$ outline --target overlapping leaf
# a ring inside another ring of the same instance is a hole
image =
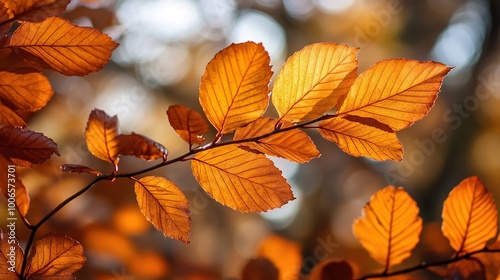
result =
[[[0,99],[2,103],[13,110],[35,111],[40,109],[45,106],[52,96],[53,92],[52,88],[47,78],[39,72],[29,69],[24,68],[10,71],[0,71]]]
[[[144,136],[139,134],[132,133],[130,134],[122,134],[117,136],[116,140],[118,143],[119,149],[118,153],[121,155],[131,155],[142,159],[149,160],[154,160],[160,158],[166,159],[168,152],[166,148],[161,144],[150,139]]]
[[[139,206],[142,212],[151,223],[166,236],[168,236],[189,244],[190,222],[188,202],[183,194],[175,184],[161,177],[147,176],[135,182],[135,191]]]
[[[192,161],[191,165],[194,176],[205,191],[218,202],[222,204],[242,212],[258,212],[278,208],[294,198],[290,187],[286,181],[282,176],[280,170],[275,167],[272,161],[268,159],[263,155],[245,151],[236,145],[229,145],[199,152]]]
[[[77,75],[82,76],[101,69],[109,60],[112,52],[118,45],[105,34],[101,33],[98,29],[73,25],[67,20],[57,17],[50,17],[38,23],[28,22],[24,22],[16,29],[6,47],[15,48],[20,56],[36,65],[40,65],[47,68],[50,68],[66,75]]]
[[[282,121],[294,122],[313,119],[318,117],[334,107],[339,99],[348,92],[356,77],[358,63],[356,59],[357,49],[342,45],[330,43],[318,43],[307,46],[290,57],[285,63],[274,84],[272,96],[272,101]]]
[[[9,182],[9,177],[7,170],[10,163],[4,158],[0,156],[0,167],[3,172],[0,172],[0,180],[5,183],[0,184],[0,188],[3,195],[7,198],[9,197],[8,188],[8,184],[13,184],[10,182],[14,182],[16,199],[15,202],[17,206],[20,215],[24,217],[27,213],[29,209],[30,201],[30,197],[29,197],[27,188],[24,185],[21,180],[17,175],[17,173],[12,174],[16,177],[10,177],[11,180]]]
[[[487,241],[493,238],[497,235],[498,226],[497,222],[498,216],[496,206],[491,193],[488,191],[480,181],[478,177],[474,176],[464,180],[452,190],[444,203],[442,216],[443,220],[442,230],[444,235],[449,239],[452,248],[458,252],[470,252],[484,248]]]
[[[245,146],[259,151],[268,155],[281,157],[295,162],[304,163],[314,158],[319,157],[320,154],[313,142],[307,134],[297,129],[294,129],[278,133],[255,141],[242,143]],[[277,120],[266,118],[260,118],[255,121],[242,128],[236,130],[234,137],[235,141],[249,139],[265,135],[270,134],[274,131]],[[285,125],[281,128],[288,127],[290,125]]]
[[[344,101],[338,110],[338,114],[346,114],[375,119],[380,122],[389,125],[395,132],[404,128],[425,116],[433,105],[442,84],[443,78],[452,68],[437,62],[420,62],[415,60],[399,59],[392,59],[379,62],[359,75],[350,89]]]
[[[119,143],[117,139],[118,135],[119,135],[118,120],[117,116],[110,117],[103,111],[95,108],[90,115],[85,132],[85,136],[88,148],[91,153],[98,158],[111,163],[116,167],[119,161],[118,154],[120,150]]]
[[[19,0],[15,1],[6,1],[7,5],[12,15],[10,18],[14,18],[17,20],[24,20],[28,21],[37,22],[51,16],[56,16],[62,14],[65,10],[70,1],[68,0]]]
[[[5,232],[0,228],[0,279],[5,280],[17,280],[19,279],[18,275],[20,274],[22,265],[22,260],[24,255],[23,252],[14,236],[14,239],[9,239],[9,231]],[[14,247],[13,253],[15,254],[14,259],[16,260],[11,260],[11,247]],[[14,268],[15,273],[8,269],[11,267],[15,267]]]
[[[414,200],[401,188],[397,188],[393,186],[389,186],[376,193],[365,207],[363,211],[364,215],[356,220],[353,226],[354,234],[364,247],[376,261],[385,266],[386,270],[390,267],[400,263],[411,255],[411,251],[419,241],[419,236],[422,229],[422,220],[419,216],[419,210]]]
[[[199,97],[201,106],[211,124],[221,133],[229,133],[240,127],[252,122],[263,114],[268,105],[269,84],[272,73],[270,64],[270,57],[261,44],[257,44],[253,42],[245,42],[247,43],[232,44],[217,54],[207,66],[204,74],[201,80]]]
[[[0,154],[13,163],[20,166],[30,166],[33,164],[39,164],[45,162],[54,153],[58,155],[57,146],[55,142],[41,133],[35,132],[28,130],[24,130],[20,128],[6,126],[0,128],[0,138],[2,141],[0,144]]]
[[[203,117],[197,112],[188,108],[188,107],[180,105],[173,105],[168,108],[167,113],[170,125],[171,125],[180,137],[190,145],[203,143],[205,140],[203,135],[209,131],[208,125]]]
[[[334,142],[345,152],[356,157],[365,156],[377,160],[401,160],[403,153],[402,146],[393,130],[386,125],[379,123],[375,119],[364,118],[353,116],[347,116],[343,118],[339,117],[321,121],[318,129],[321,135],[326,139]]]

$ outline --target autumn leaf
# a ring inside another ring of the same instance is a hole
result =
[[[64,235],[50,233],[35,242],[32,253],[30,255],[26,269],[27,280],[39,280],[37,279],[51,280],[74,279],[73,274],[81,268],[85,262],[83,247],[80,243]]]
[[[353,270],[351,266],[348,262],[344,261],[340,261],[332,259],[328,259],[323,261],[316,265],[311,273],[307,279],[310,280],[328,280],[332,279],[341,280],[350,280],[354,279],[354,274]]]
[[[85,173],[92,174],[97,176],[101,176],[103,174],[102,173],[89,167],[77,164],[64,164],[60,166],[60,170],[63,172],[68,172],[79,173]]]
[[[336,143],[344,152],[356,157],[365,156],[377,160],[392,160],[401,161],[403,153],[402,146],[394,132],[391,128],[372,119],[353,116],[345,116],[344,118],[338,117],[325,120],[320,122],[318,130],[322,136],[326,139]]]
[[[268,155],[281,157],[299,163],[305,163],[320,156],[320,154],[313,142],[307,134],[297,129],[290,130],[270,135],[270,136],[254,141],[242,143],[242,145],[259,151]],[[242,128],[237,129],[234,135],[234,140],[236,141],[258,137],[274,132],[275,126],[277,124],[277,120],[266,118],[260,118],[255,121]],[[283,128],[290,127],[290,123],[281,127]]]
[[[401,59],[391,59],[379,62],[360,74],[351,87],[344,101],[338,110],[338,115],[355,115],[361,117],[372,118],[391,127],[395,131],[399,131],[425,116],[433,105],[442,84],[443,78],[452,68],[437,62],[420,62],[415,60]]]
[[[168,108],[167,113],[169,122],[179,136],[190,145],[203,143],[206,139],[202,136],[209,131],[209,127],[204,118],[197,112],[188,108],[188,107],[180,105],[173,105]]]
[[[168,152],[166,148],[161,144],[150,139],[144,136],[139,134],[132,133],[130,134],[122,134],[117,136],[116,140],[118,143],[118,154],[123,155],[131,155],[143,159],[148,160],[154,160],[160,158],[166,160]]]
[[[162,177],[148,176],[136,181],[135,186],[135,191],[140,209],[147,219],[159,230],[165,235],[181,241],[185,243],[189,243],[190,225],[189,209],[188,202],[183,194],[175,184]]]
[[[3,195],[7,198],[9,198],[9,194],[8,190],[9,188],[9,184],[13,184],[15,188],[15,203],[18,209],[19,213],[22,217],[26,216],[29,209],[30,202],[30,198],[28,194],[28,191],[24,185],[21,180],[17,175],[17,172],[13,173],[8,172],[9,168],[7,167],[12,163],[8,161],[4,158],[0,156],[0,167],[3,172],[0,172],[0,181],[5,183],[0,184],[0,188]],[[15,177],[9,177],[9,173],[10,176],[14,175]]]
[[[191,165],[193,174],[198,182],[207,193],[218,202],[233,209],[243,212],[260,212],[280,207],[294,198],[290,187],[286,181],[281,175],[281,171],[274,166],[273,162],[263,155],[245,151],[236,145],[228,145],[197,153],[193,159]]]
[[[6,127],[0,127],[0,138],[2,141],[0,144],[0,154],[1,154],[10,161],[17,165],[27,167],[31,166],[33,164],[39,164],[45,162],[54,153],[58,155],[57,146],[55,142],[41,133],[14,127]]]
[[[357,219],[353,225],[353,230],[356,237],[363,246],[376,261],[385,266],[386,272],[389,267],[398,264],[410,256],[413,249],[419,241],[419,236],[422,229],[422,220],[419,216],[419,209],[413,199],[401,188],[397,188],[393,186],[389,186],[374,194],[369,203],[365,205],[363,212],[363,216]]]
[[[346,94],[356,78],[358,63],[356,57],[357,49],[342,45],[330,43],[318,43],[309,45],[294,54],[287,60],[275,81],[272,93],[272,101],[279,114],[281,121],[290,122],[295,122],[314,119],[322,115],[335,106],[340,98]]]
[[[102,69],[109,61],[112,52],[118,45],[114,42],[106,35],[94,28],[77,26],[64,19],[57,17],[50,17],[38,23],[28,22],[22,22],[20,26],[16,29],[6,47],[15,49],[18,55],[36,65],[55,70],[66,75],[75,75],[82,76]]]
[[[27,21],[36,22],[43,20],[48,17],[53,16],[57,16],[63,13],[70,1],[68,0],[18,0],[16,1],[7,1],[8,5],[14,16],[11,18],[15,18],[17,20],[23,20]]]
[[[0,125],[9,126],[20,127],[24,127],[27,125],[26,124],[22,118],[17,114],[9,108],[1,104],[0,105]]]
[[[118,134],[119,136],[118,120],[117,116],[110,117],[103,111],[95,108],[90,114],[85,132],[85,136],[88,148],[93,155],[102,160],[112,163],[116,170],[119,160],[118,155],[120,147],[117,138]]]
[[[47,78],[39,72],[33,69],[22,68],[20,69],[9,71],[0,71],[0,99],[3,104],[13,110],[36,111],[44,107],[53,95],[53,90]]]
[[[465,252],[471,252],[482,249],[486,246],[486,242],[497,235],[498,226],[497,222],[498,216],[496,206],[491,193],[487,190],[477,177],[473,176],[463,180],[452,190],[444,203],[442,216],[443,220],[442,229],[444,235],[450,242],[451,247],[458,253]]]
[[[242,280],[263,280],[261,279],[270,280],[279,280],[279,272],[272,262],[266,258],[255,258],[257,259],[252,259],[248,261],[248,262],[244,267],[242,271]]]
[[[475,280],[486,280],[486,273],[484,270],[484,266],[478,259],[472,258],[470,259],[463,259],[457,262],[452,263],[447,266],[448,272],[447,279],[454,280],[452,279]],[[490,278],[492,280],[496,278]]]
[[[261,44],[250,42],[244,43],[232,44],[218,53],[214,57],[207,66],[204,74],[201,80],[199,97],[201,106],[211,124],[216,128],[218,132],[223,134],[232,132],[237,128],[245,125],[253,121],[262,115],[266,109],[268,105],[269,84],[272,74],[269,55]]]
[[[22,260],[24,255],[22,250],[19,245],[17,240],[15,238],[15,231],[12,232],[7,226],[7,232],[3,231],[0,227],[0,279],[5,280],[17,280],[19,279],[18,275],[20,275],[22,264]],[[14,272],[8,268],[14,267]],[[13,236],[13,238],[10,237]]]
[[[257,255],[259,257],[268,259],[275,265],[279,272],[279,280],[294,280],[299,279],[300,271],[302,264],[302,260],[301,247],[299,243],[289,240],[277,235],[271,235],[264,239],[259,245]]]
[[[2,24],[10,19],[14,17],[12,10],[7,6],[7,2],[6,1],[4,2],[0,2],[0,24]]]

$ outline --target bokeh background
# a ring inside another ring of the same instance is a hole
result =
[[[198,100],[198,86],[206,65],[217,52],[233,42],[261,41],[271,57],[275,76],[287,57],[308,44],[319,42],[335,42],[359,48],[359,73],[379,60],[397,57],[438,61],[455,67],[445,79],[439,98],[428,116],[411,127],[397,133],[406,151],[403,162],[379,162],[349,156],[314,132],[310,134],[323,155],[303,166],[275,158],[276,163],[292,186],[296,199],[280,209],[261,214],[242,214],[220,205],[207,196],[191,175],[189,161],[148,173],[168,177],[184,191],[190,202],[192,221],[191,245],[166,238],[146,221],[137,207],[132,182],[121,179],[111,183],[101,183],[68,205],[40,230],[40,234],[53,231],[64,233],[82,242],[88,258],[86,265],[76,276],[80,279],[238,279],[247,260],[255,256],[260,243],[270,234],[277,234],[297,243],[303,256],[302,273],[307,274],[316,263],[327,257],[350,260],[359,276],[382,269],[361,247],[352,234],[352,224],[372,194],[389,184],[403,187],[417,200],[424,222],[421,240],[411,258],[398,267],[404,267],[424,261],[442,260],[451,256],[452,251],[440,232],[442,204],[451,189],[468,176],[477,175],[500,203],[500,55],[499,40],[500,2],[492,0],[244,0],[78,0],[71,2],[64,16],[76,24],[98,27],[120,43],[105,70],[83,77],[67,77],[47,71],[56,94],[45,108],[29,117],[29,129],[42,132],[57,142],[61,156],[33,169],[19,169],[20,176],[30,192],[32,203],[28,218],[36,222],[62,201],[92,180],[92,175],[62,175],[57,168],[64,163],[76,163],[111,172],[107,164],[92,157],[86,148],[83,133],[89,113],[94,107],[118,116],[122,132],[136,132],[163,143],[172,158],[187,151],[187,146],[169,126],[165,111],[172,104],[182,104],[201,112]],[[131,158],[123,158],[120,163],[121,172],[133,171],[154,164]],[[24,246],[30,233],[18,224],[18,237]],[[420,271],[413,275],[432,280],[432,272]]]

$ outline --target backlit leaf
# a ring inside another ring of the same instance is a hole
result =
[[[401,59],[391,59],[379,62],[360,74],[354,83],[342,104],[338,110],[338,114],[346,114],[375,119],[380,122],[388,125],[395,131],[401,130],[425,116],[433,105],[442,84],[443,78],[452,68],[437,62],[420,62],[415,60]]]
[[[66,6],[69,4],[70,0],[17,0],[15,1],[9,1],[9,7],[14,14],[16,20],[24,20],[28,21],[37,22],[51,16],[57,16],[61,14],[66,10]]]
[[[166,148],[161,144],[150,139],[144,136],[139,134],[132,133],[130,134],[126,134],[118,135],[116,140],[119,144],[119,155],[131,155],[142,159],[149,160],[154,160],[160,158],[166,159],[168,152]]]
[[[11,163],[4,158],[0,156],[0,170],[5,170],[2,172],[0,172],[0,182],[6,182],[1,184],[0,183],[0,188],[3,195],[7,198],[9,197],[9,184],[13,184],[15,187],[15,198],[16,198],[15,202],[17,206],[20,215],[24,217],[27,213],[29,209],[30,202],[30,198],[28,194],[28,191],[18,176],[17,172],[13,173],[8,172],[8,167]]]
[[[419,236],[422,229],[422,220],[419,216],[419,209],[413,199],[401,188],[397,188],[393,186],[389,186],[374,194],[363,210],[363,216],[359,218],[354,222],[353,227],[354,233],[356,237],[373,258],[387,269],[392,266],[400,263],[411,255],[411,252],[419,241]]]
[[[119,143],[116,137],[119,135],[118,120],[117,116],[110,117],[103,111],[95,108],[90,114],[85,132],[85,136],[88,148],[93,155],[102,160],[110,162],[116,167],[118,163]]]
[[[248,152],[235,145],[228,145],[200,152],[199,152],[192,161],[191,165],[193,173],[196,179],[205,191],[218,202],[233,209],[243,212],[260,212],[280,207],[294,198],[290,187],[286,181],[282,176],[280,170],[275,167],[272,161],[265,157],[265,155]]]
[[[0,128],[0,139],[3,139],[0,143],[0,153],[16,165],[28,167],[34,164],[39,164],[45,162],[54,153],[58,155],[57,146],[55,142],[41,133],[36,132],[19,128],[11,127],[5,127]]]
[[[299,279],[300,270],[302,266],[302,260],[301,247],[299,243],[289,240],[277,235],[271,235],[263,240],[260,244],[257,253],[258,257],[269,259],[276,267],[279,272],[279,280],[294,280]]]
[[[64,164],[60,166],[60,170],[63,172],[68,172],[79,173],[85,173],[92,174],[98,176],[102,175],[102,173],[89,167],[77,164]]]
[[[221,133],[229,133],[240,127],[252,122],[263,114],[268,105],[269,84],[272,74],[269,55],[261,44],[257,44],[253,42],[245,42],[247,43],[232,44],[218,53],[214,57],[207,66],[200,84],[200,103],[210,123]]]
[[[317,264],[307,279],[310,280],[328,280],[332,279],[341,280],[350,280],[354,279],[354,272],[351,266],[348,262],[344,261],[340,261],[332,259],[328,259]]]
[[[5,280],[17,280],[19,279],[18,275],[21,273],[22,260],[24,256],[22,249],[19,246],[18,242],[15,238],[15,231],[11,232],[7,226],[7,233],[0,228],[0,279]],[[14,272],[8,269],[14,266]],[[15,247],[12,252],[11,247]],[[13,238],[10,237],[13,236]]]
[[[202,136],[209,131],[208,125],[203,117],[196,111],[192,110],[185,106],[179,105],[173,105],[168,108],[167,113],[170,125],[171,125],[180,137],[190,145],[203,143],[206,139]]]
[[[307,134],[297,129],[294,129],[278,133],[255,141],[242,143],[242,145],[259,151],[268,155],[281,157],[295,162],[304,163],[314,158],[319,157],[320,154],[313,142]],[[242,128],[236,130],[234,137],[234,140],[239,140],[248,139],[265,135],[274,131],[277,120],[266,118],[260,118],[255,121]],[[289,125],[283,125],[282,128],[291,126]]]
[[[322,136],[326,139],[336,143],[344,152],[357,157],[364,156],[377,160],[401,160],[403,153],[402,146],[394,132],[387,126],[379,123],[372,119],[347,116],[344,118],[338,117],[321,121],[318,130]]]
[[[242,280],[260,280],[264,279],[269,280],[279,280],[279,271],[271,261],[266,258],[255,258],[257,259],[252,259],[248,261],[248,262],[244,267],[242,271]]]
[[[147,176],[135,182],[135,191],[140,209],[145,216],[158,230],[162,231],[164,235],[181,241],[185,243],[189,243],[190,225],[189,209],[188,202],[183,194],[175,184],[161,177]]]
[[[36,241],[35,243],[26,268],[27,280],[36,280],[40,279],[49,280],[67,280],[74,279],[73,273],[79,270],[85,263],[85,259],[82,245],[78,242],[64,235],[51,233]]]
[[[17,114],[9,108],[1,104],[0,105],[0,125],[9,126],[13,126],[24,127],[27,125],[26,124],[22,118]]]
[[[0,71],[0,99],[3,104],[13,110],[35,111],[40,109],[45,106],[52,96],[53,92],[52,88],[47,78],[42,74],[31,69],[24,68],[11,71]]]
[[[484,248],[487,241],[495,237],[498,229],[497,220],[497,209],[491,193],[487,190],[477,177],[473,176],[463,180],[452,190],[444,203],[442,216],[443,220],[442,229],[443,233],[448,239],[452,248],[458,252],[470,252]]]
[[[112,52],[118,45],[112,41],[110,37],[94,28],[77,26],[64,19],[57,17],[50,17],[39,23],[24,22],[15,31],[6,47],[15,48],[19,56],[37,65],[55,70],[66,75],[75,75],[82,76],[100,70],[109,60]]]
[[[287,60],[275,81],[272,93],[272,101],[282,121],[294,122],[313,119],[322,115],[335,106],[340,98],[346,94],[356,78],[358,63],[356,57],[357,49],[342,45],[330,43],[318,43],[309,45],[294,54]]]

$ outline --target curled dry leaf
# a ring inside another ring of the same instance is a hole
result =
[[[57,146],[55,142],[41,133],[14,127],[9,127],[5,126],[0,128],[0,138],[3,140],[0,144],[0,154],[10,161],[17,165],[27,167],[31,166],[33,164],[40,164],[46,161],[54,153],[58,155]]]
[[[118,120],[117,116],[110,117],[103,111],[95,108],[90,114],[85,132],[85,137],[89,151],[96,157],[102,160],[112,163],[116,170],[119,160],[118,156],[119,150],[119,144],[117,137],[119,134]]]
[[[203,117],[196,111],[192,110],[185,106],[179,105],[173,105],[168,108],[167,113],[169,122],[179,136],[190,145],[203,143],[206,139],[202,136],[209,131],[208,125]]]
[[[485,187],[480,181],[478,177],[474,176],[463,180],[452,190],[444,203],[442,216],[443,220],[442,229],[444,235],[450,242],[451,247],[458,252],[470,252],[483,249],[488,241],[497,236],[498,224],[498,216],[496,206],[491,193]]]
[[[269,84],[272,74],[269,55],[261,44],[257,44],[253,42],[245,42],[247,43],[232,44],[218,53],[214,57],[207,66],[204,74],[201,80],[199,97],[201,106],[211,124],[221,133],[228,133],[232,132],[237,128],[243,126],[260,117],[264,112],[268,105]]]
[[[144,136],[139,134],[132,133],[130,134],[122,134],[117,136],[116,139],[119,149],[118,154],[123,155],[131,155],[142,159],[149,160],[154,160],[160,158],[167,159],[168,150],[164,146],[159,143]]]
[[[205,191],[218,202],[233,209],[243,212],[262,212],[280,207],[294,198],[292,193],[291,188],[281,174],[281,171],[275,167],[272,161],[263,155],[250,152],[244,150],[235,145],[228,145],[200,152],[192,159],[191,166],[194,175],[196,179]]]
[[[103,174],[102,173],[89,167],[83,165],[75,164],[64,164],[60,166],[60,170],[63,172],[68,172],[79,173],[85,173],[92,174],[97,176],[101,176]]]

